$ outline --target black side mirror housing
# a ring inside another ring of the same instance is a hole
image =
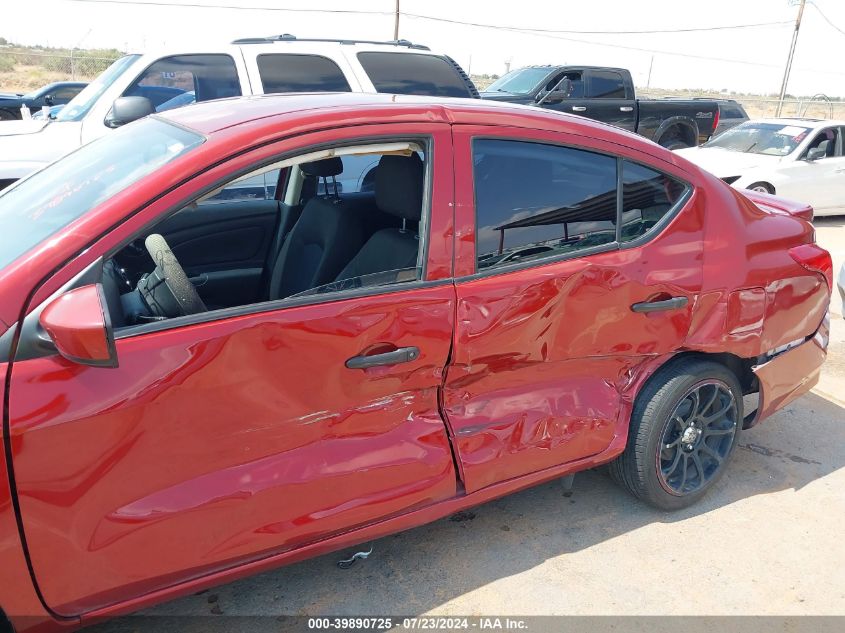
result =
[[[54,99],[52,95],[49,94],[44,96],[44,103],[49,106],[53,106],[54,104]]]
[[[813,162],[820,159],[826,157],[826,150],[816,147],[811,149],[807,152],[805,160],[809,162]]]
[[[126,97],[120,97],[115,100],[110,113],[106,120],[106,126],[113,128],[119,127],[144,117],[155,112],[155,110],[151,102],[148,98],[139,96],[130,96]]]
[[[542,100],[543,104],[552,103],[559,103],[569,97],[566,91],[558,90],[543,94],[538,95],[537,101]]]

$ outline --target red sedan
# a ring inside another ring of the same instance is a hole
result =
[[[0,195],[0,342],[5,410],[0,471],[0,606],[18,631],[80,624],[415,526],[538,483],[606,463],[615,479],[637,497],[661,509],[681,508],[699,499],[722,474],[741,433],[814,386],[826,355],[832,275],[830,255],[815,244],[811,208],[761,194],[743,194],[655,144],[589,120],[519,106],[347,93],[217,101],[141,120],[79,150]],[[757,408],[746,410],[743,396],[754,394]]]

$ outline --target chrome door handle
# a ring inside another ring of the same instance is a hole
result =
[[[633,107],[631,106],[623,106],[618,109],[623,112],[629,112],[633,111]]]
[[[419,348],[415,347],[404,347],[389,352],[370,355],[360,355],[349,358],[345,363],[346,367],[352,369],[365,369],[376,366],[393,365],[412,361],[418,358],[420,354]]]
[[[581,112],[586,111],[587,108],[584,106],[572,106],[572,111]]]
[[[632,312],[647,313],[677,309],[685,307],[688,302],[688,298],[684,296],[679,297],[673,297],[669,299],[657,301],[648,301],[636,303],[631,306]]]

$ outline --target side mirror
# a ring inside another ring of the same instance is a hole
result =
[[[44,103],[49,106],[53,106],[54,104],[54,99],[52,95],[49,94],[44,96]]]
[[[805,160],[809,162],[813,162],[826,157],[826,152],[824,149],[816,147],[818,148],[813,148],[808,151]]]
[[[121,126],[144,117],[155,112],[155,110],[150,100],[146,97],[134,96],[122,97],[115,100],[110,113],[106,121],[106,125],[113,128]]]
[[[559,103],[568,98],[568,93],[565,91],[558,90],[547,93],[542,93],[537,97],[536,101],[541,101],[545,104],[552,103]]]
[[[74,289],[60,296],[44,308],[40,316],[39,322],[63,357],[78,364],[101,367],[117,367],[118,363],[113,332],[101,283],[93,284]]]

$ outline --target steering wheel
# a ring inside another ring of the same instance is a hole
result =
[[[189,315],[207,311],[207,308],[164,238],[159,234],[150,234],[145,241],[145,246],[156,265],[155,270],[139,282],[139,289],[151,310],[158,316],[169,317]]]

